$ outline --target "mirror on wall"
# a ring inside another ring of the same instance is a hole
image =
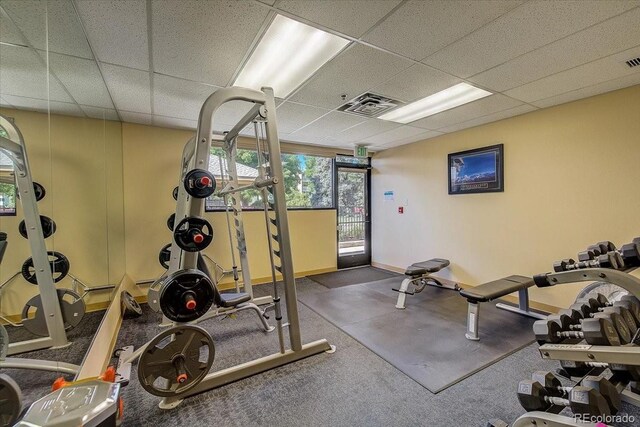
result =
[[[0,0],[0,114],[10,118],[23,134],[32,177],[44,190],[44,196],[37,204],[39,213],[55,222],[55,232],[44,241],[57,266],[69,271],[56,285],[59,289],[70,289],[83,298],[88,311],[104,308],[111,297],[111,286],[119,283],[124,274],[124,258],[121,124],[73,1],[67,0]],[[27,240],[19,234],[18,227],[23,218],[23,209],[13,190],[14,170],[11,160],[0,154],[0,231],[7,233],[7,249],[0,267],[0,315],[18,323],[26,303],[38,293],[38,288],[27,281],[21,271],[26,260],[31,257],[31,250]]]

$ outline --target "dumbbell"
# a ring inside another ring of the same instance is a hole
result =
[[[623,308],[618,308],[618,312],[612,307],[608,307],[603,310],[607,310],[607,312],[600,312],[592,314],[589,319],[604,318],[611,321],[618,335],[620,342],[622,345],[630,343],[633,337],[626,320],[620,312],[627,310]],[[556,315],[551,315],[547,317],[547,320],[555,323],[560,327],[561,331],[582,331],[585,319],[583,319],[577,323],[574,322],[572,317],[565,314],[560,314]],[[580,338],[582,337],[576,336],[572,338]]]
[[[621,339],[612,321],[604,316],[596,318],[584,319],[582,323],[582,331],[564,331],[558,322],[551,320],[539,320],[534,322],[533,329],[536,339],[539,344],[552,343],[558,343],[567,338],[576,338],[583,339],[590,345],[621,346]]]
[[[587,250],[601,254],[612,251],[616,251],[621,257],[626,267],[640,266],[640,237],[636,237],[632,242],[624,245],[619,249],[616,248],[615,244],[609,241],[602,241],[588,247]]]
[[[625,266],[618,252],[609,252],[609,253],[596,256],[592,251],[584,251],[579,254],[579,262],[569,258],[554,262],[553,267],[555,272],[571,271],[580,269],[595,268],[602,268],[619,269]]]
[[[611,416],[611,410],[606,400],[600,392],[593,388],[581,386],[574,386],[568,393],[567,398],[553,396],[543,385],[536,381],[530,380],[524,380],[519,383],[518,388],[518,400],[525,410],[530,411],[548,411],[552,410],[554,406],[559,407],[569,407],[574,414],[584,414],[592,416]]]
[[[609,407],[611,414],[616,414],[620,408],[621,402],[621,398],[616,386],[604,377],[594,376],[587,376],[580,381],[582,386],[597,390],[605,399]],[[540,384],[548,391],[551,396],[558,397],[564,397],[571,393],[572,387],[562,386],[561,382],[552,372],[546,371],[536,371],[531,375],[531,380]]]
[[[579,377],[581,378],[588,374],[594,369],[599,368],[606,369],[608,368],[622,380],[626,382],[633,381],[640,381],[640,366],[616,364],[612,364],[600,362],[582,362],[561,360],[560,362],[561,370],[569,377]]]

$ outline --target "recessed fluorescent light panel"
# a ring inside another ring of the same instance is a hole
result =
[[[311,76],[323,65],[330,60],[350,42],[345,39],[280,15],[276,16],[232,85],[255,89],[259,89],[264,86],[269,86],[273,88],[276,97],[284,98]]]
[[[380,119],[406,124],[407,123],[451,109],[487,96],[492,95],[492,93],[475,87],[466,83],[461,83],[406,105],[395,109],[378,117]]]

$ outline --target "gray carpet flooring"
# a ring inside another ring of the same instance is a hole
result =
[[[348,269],[308,276],[308,278],[328,288],[336,288],[386,279],[396,277],[403,277],[399,274],[370,266],[363,266],[365,267],[360,267]]]
[[[436,395],[430,392],[309,308],[300,303],[300,314],[303,340],[307,342],[326,337],[338,350],[333,354],[321,354],[229,385],[188,399],[174,410],[164,411],[157,408],[158,398],[146,393],[137,382],[134,365],[133,380],[123,391],[125,402],[125,426],[134,426],[334,426],[484,426],[487,420],[496,417],[511,421],[523,413],[515,393],[518,381],[529,377],[533,370],[555,368],[557,363],[541,360],[536,345],[528,346]],[[216,359],[213,369],[219,369],[277,351],[277,335],[263,333],[254,314],[242,311],[236,318],[212,319],[202,324],[212,335],[216,343]],[[141,345],[161,330],[157,325],[160,316],[145,305],[143,317],[124,321],[118,341],[119,345]],[[297,281],[299,296],[327,290],[313,281],[302,279]],[[269,286],[256,287],[257,296],[271,294]],[[640,417],[640,413],[625,406],[622,410]]]
[[[429,286],[420,293],[407,297],[405,310],[399,310],[394,307],[398,294],[391,289],[398,288],[404,277],[400,276],[384,280],[315,292],[301,292],[300,301],[432,392],[437,393],[498,360],[532,343],[534,338],[531,332],[534,319],[516,315],[496,308],[494,303],[481,304],[480,312],[480,342],[465,339],[467,308],[467,302],[455,291]]]

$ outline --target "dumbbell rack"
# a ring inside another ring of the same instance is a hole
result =
[[[22,206],[25,223],[43,309],[45,313],[45,319],[48,336],[8,344],[7,355],[13,355],[43,349],[64,347],[70,344],[67,338],[62,313],[47,254],[43,231],[36,199],[23,136],[15,124],[5,116],[0,115],[0,124],[8,134],[9,138],[0,137],[0,150],[10,158],[14,166],[16,184]],[[78,366],[66,363],[46,360],[15,358],[6,358],[0,361],[0,367],[11,368],[45,370],[76,374]]]
[[[542,358],[556,360],[570,360],[580,362],[599,362],[604,363],[640,366],[640,346],[598,346],[586,344],[543,344],[539,349]],[[589,269],[577,270],[546,274],[546,284],[536,283],[540,286],[552,286],[563,284],[582,282],[607,282],[621,287],[640,300],[640,278],[635,276],[640,272],[639,268],[630,273],[611,269],[597,268]],[[625,389],[622,393],[622,399],[627,402],[636,406],[640,406],[640,396]]]

